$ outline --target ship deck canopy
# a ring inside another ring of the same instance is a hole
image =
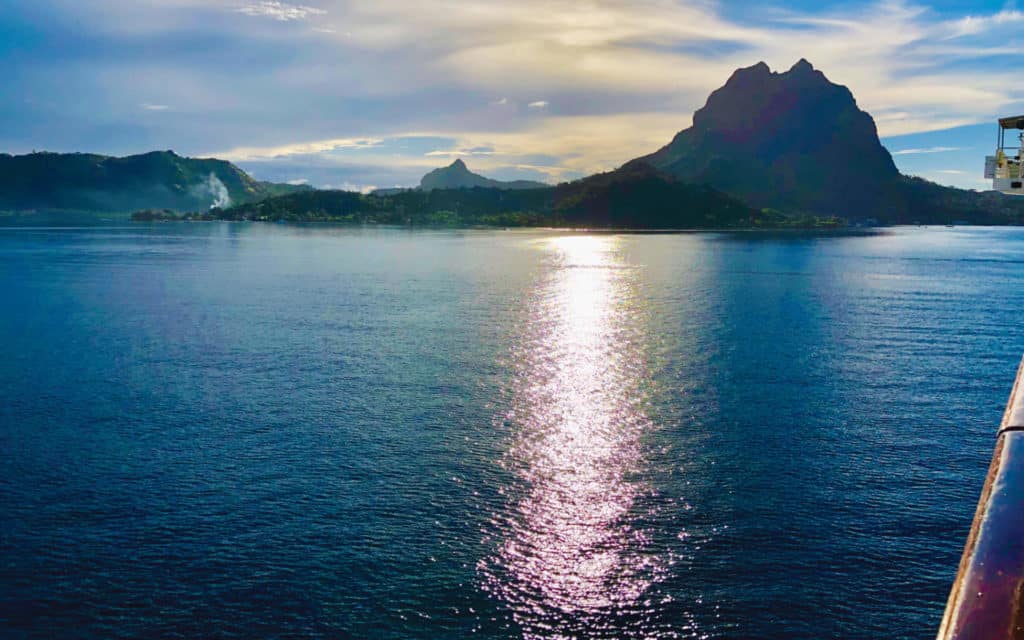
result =
[[[1002,118],[999,119],[999,124],[1002,129],[1024,129],[1024,115]]]

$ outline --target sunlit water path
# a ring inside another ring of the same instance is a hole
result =
[[[644,310],[636,296],[637,266],[625,262],[620,238],[611,236],[564,236],[538,242],[548,268],[524,309],[523,334],[513,353],[515,372],[512,405],[504,419],[512,430],[512,443],[504,463],[515,473],[519,486],[509,487],[510,508],[496,515],[497,555],[481,563],[486,589],[507,604],[526,638],[624,637],[651,633],[651,587],[668,569],[670,559],[650,549],[649,534],[637,523],[638,497],[652,490],[645,480],[644,434],[653,427],[644,410],[646,379]]]
[[[247,224],[171,224],[73,229],[0,229],[0,577],[0,626],[13,638],[213,637],[407,639],[721,638],[812,639],[926,638],[934,635],[989,459],[993,434],[1024,344],[1024,232],[1014,229],[894,229],[878,235],[836,237],[752,234],[628,235],[549,232],[450,232]]]

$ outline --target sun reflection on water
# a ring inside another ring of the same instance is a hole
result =
[[[549,239],[550,267],[527,314],[529,319],[517,367],[511,412],[507,417],[515,433],[506,462],[521,483],[512,492],[512,505],[496,524],[501,541],[495,556],[481,564],[487,590],[506,603],[525,638],[640,637],[649,603],[644,600],[662,570],[654,554],[645,552],[646,532],[634,526],[637,498],[646,490],[639,478],[644,464],[640,437],[650,423],[642,410],[641,383],[643,376],[642,340],[634,289],[635,270],[622,261],[620,240],[612,236],[572,236]]]

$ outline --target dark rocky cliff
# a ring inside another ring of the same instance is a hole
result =
[[[902,196],[902,179],[888,151],[881,145],[873,119],[858,107],[852,94],[846,87],[834,84],[804,59],[784,73],[773,73],[764,62],[735,71],[726,84],[710,95],[705,106],[695,113],[692,126],[676,135],[668,145],[641,160],[688,182],[706,183],[744,199],[753,206],[848,217],[900,214],[906,206]]]

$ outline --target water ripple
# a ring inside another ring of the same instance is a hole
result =
[[[509,513],[495,520],[501,545],[495,556],[480,563],[487,590],[507,604],[526,638],[569,638],[582,631],[591,637],[638,637],[643,634],[649,606],[644,597],[664,573],[666,560],[649,547],[650,533],[633,526],[639,496],[651,490],[640,480],[645,463],[641,435],[652,426],[644,412],[640,383],[645,374],[640,346],[643,340],[630,272],[622,262],[615,236],[560,237],[550,241],[551,267],[528,310],[529,318],[517,367],[513,406],[506,417],[515,435],[505,462],[519,482],[507,491],[513,498]]]

